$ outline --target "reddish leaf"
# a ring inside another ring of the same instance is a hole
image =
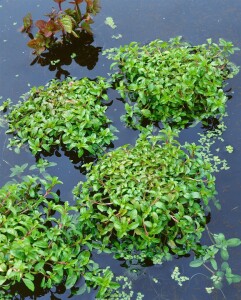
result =
[[[61,30],[61,27],[56,23],[52,20],[49,20],[46,24],[44,28],[40,31],[44,34],[45,37],[49,37],[53,35],[57,32]]]
[[[43,20],[38,20],[38,22],[37,20],[35,24],[36,26],[37,27],[38,27],[40,31],[43,31],[46,26],[47,22]]]

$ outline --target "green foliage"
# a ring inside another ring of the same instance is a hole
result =
[[[14,183],[3,186],[0,190],[0,246],[1,250],[0,257],[0,280],[2,288],[7,289],[12,285],[17,282],[23,281],[30,290],[34,291],[34,275],[38,274],[42,274],[42,281],[41,286],[50,288],[52,285],[60,283],[67,275],[67,283],[71,277],[73,285],[76,281],[78,276],[77,270],[82,273],[86,266],[89,262],[89,253],[86,260],[87,252],[79,248],[86,243],[82,237],[83,242],[74,242],[80,240],[81,235],[73,225],[72,218],[68,211],[77,210],[73,207],[70,207],[67,202],[63,206],[48,198],[52,196],[54,199],[58,199],[57,195],[51,191],[56,184],[60,183],[57,178],[48,176],[45,180],[37,177],[28,176],[20,183]],[[58,217],[53,215],[58,212]]]
[[[6,101],[3,101],[1,106],[0,107],[0,111],[6,111],[10,105],[11,103],[11,99],[8,98]],[[0,101],[2,98],[3,97],[0,97]]]
[[[237,283],[241,281],[241,276],[236,274],[232,274],[232,270],[227,261],[229,260],[229,255],[228,248],[240,246],[241,244],[241,240],[237,238],[233,238],[226,240],[224,234],[221,233],[217,234],[212,234],[211,238],[214,243],[210,246],[202,246],[196,253],[197,259],[193,260],[190,264],[191,267],[197,267],[204,266],[207,270],[211,272],[211,279],[213,284],[213,288],[221,289],[223,285],[223,281],[226,280],[228,284]],[[217,258],[218,254],[220,255],[222,262],[220,266],[218,264],[218,260]],[[211,288],[207,288],[207,292],[210,293],[212,292],[212,286]]]
[[[128,280],[128,278],[124,276],[117,276],[116,279],[117,283],[121,283],[121,288],[116,291],[111,293],[108,297],[107,299],[112,300],[131,300],[133,299],[138,300],[142,300],[144,297],[144,295],[138,292],[135,296],[135,294],[133,290],[132,282]],[[132,297],[136,296],[135,297],[135,298]]]
[[[34,49],[34,54],[40,55],[44,51],[52,47],[57,43],[61,43],[63,40],[67,41],[73,36],[77,38],[79,37],[79,34],[82,30],[92,34],[92,31],[90,26],[93,22],[91,15],[96,15],[100,10],[99,0],[76,0],[69,2],[74,7],[62,10],[62,2],[65,2],[67,0],[54,0],[54,2],[58,2],[59,10],[52,10],[47,16],[50,18],[47,21],[43,20],[36,20],[35,25],[38,29],[38,31],[34,37],[32,33],[33,23],[31,14],[29,12],[23,19],[23,23],[22,32],[26,32],[31,39],[28,43],[29,47]],[[81,3],[85,3],[86,7],[84,15],[81,12],[80,7]],[[62,34],[60,38],[57,38],[58,34]]]
[[[85,152],[94,155],[102,153],[105,146],[109,145],[115,138],[113,133],[108,126],[110,121],[105,114],[106,109],[101,100],[109,100],[105,92],[109,85],[103,78],[98,77],[97,81],[93,81],[86,78],[79,80],[74,80],[69,78],[62,82],[55,80],[51,81],[47,86],[36,87],[32,88],[28,94],[23,96],[23,101],[11,107],[9,114],[7,116],[9,127],[8,133],[14,134],[14,137],[10,138],[9,148],[13,146],[18,150],[23,144],[27,142],[32,153],[36,154],[44,150],[50,152],[52,147],[62,145],[68,150],[76,151],[78,157],[82,157]]]
[[[0,281],[1,289],[7,290],[17,282],[23,282],[30,291],[35,291],[35,275],[42,276],[41,287],[46,288],[50,288],[54,285],[64,282],[67,289],[72,288],[80,277],[84,275],[85,281],[85,291],[89,291],[89,286],[99,289],[96,297],[103,297],[107,290],[111,292],[120,286],[112,281],[114,274],[108,269],[103,270],[99,269],[98,265],[91,260],[91,235],[83,236],[83,231],[76,212],[77,208],[69,205],[67,201],[63,204],[57,202],[59,201],[57,194],[52,191],[56,184],[62,183],[56,177],[46,176],[45,180],[35,176],[27,176],[19,183],[12,183],[7,184],[0,189],[0,246],[1,250],[0,255]]]
[[[92,241],[102,241],[98,246],[101,250],[108,246],[117,256],[126,257],[135,251],[140,251],[147,257],[153,258],[157,254],[161,259],[170,257],[170,253],[181,255],[188,254],[190,250],[195,249],[205,227],[206,220],[205,216],[209,201],[215,194],[215,179],[211,174],[211,165],[203,159],[198,146],[191,144],[180,145],[175,139],[175,135],[170,128],[153,137],[148,130],[141,134],[134,147],[126,145],[106,154],[94,165],[87,163],[86,167],[89,171],[86,182],[80,182],[80,190],[78,185],[74,191],[80,210],[80,219],[87,234],[92,234]]]
[[[106,50],[109,58],[115,61],[111,66],[119,71],[112,75],[114,83],[122,98],[127,100],[125,105],[126,113],[124,120],[131,126],[135,126],[144,120],[155,121],[159,121],[182,127],[195,120],[202,120],[211,116],[224,115],[227,98],[222,88],[224,82],[227,78],[231,78],[238,72],[238,68],[228,60],[228,56],[238,49],[234,48],[232,43],[220,39],[218,44],[213,43],[209,38],[206,44],[194,46],[182,41],[180,37],[176,37],[167,42],[160,40],[153,41],[146,45],[142,46],[135,42],[133,42],[128,45],[117,48]]]

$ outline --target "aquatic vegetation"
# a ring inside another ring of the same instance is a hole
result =
[[[78,217],[77,208],[68,204],[68,202],[60,203],[58,195],[53,190],[56,185],[61,183],[57,177],[52,177],[48,175],[44,179],[37,176],[26,176],[19,183],[9,182],[0,189],[0,245],[1,249],[0,258],[0,278],[1,290],[9,290],[16,282],[23,282],[29,290],[34,291],[37,284],[35,280],[37,275],[42,288],[49,288],[63,282],[68,289],[74,286],[78,279],[83,275],[85,279],[85,285],[80,289],[90,291],[90,286],[99,289],[96,297],[104,297],[106,293],[107,287],[110,292],[119,287],[119,284],[112,282],[114,275],[110,270],[103,270],[99,268],[98,264],[91,260],[91,251],[89,247],[91,243],[91,236],[84,236]]]
[[[22,32],[26,32],[31,39],[28,43],[29,47],[34,49],[34,54],[39,55],[44,51],[54,46],[56,43],[68,40],[72,36],[78,38],[80,32],[83,31],[93,34],[90,26],[93,22],[91,15],[96,15],[100,11],[100,7],[99,0],[74,0],[68,3],[73,5],[73,8],[62,9],[62,3],[67,0],[54,0],[54,2],[58,3],[58,10],[53,9],[48,15],[48,20],[38,20],[35,22],[35,26],[38,30],[34,37],[32,33],[33,26],[33,22],[31,14],[29,12],[23,19],[23,25]],[[85,13],[81,13],[80,4],[85,3],[86,7],[85,9]],[[60,33],[60,37],[58,36]]]
[[[206,291],[209,295],[216,289],[220,290],[223,294],[222,290],[221,290],[225,281],[229,284],[235,283],[239,283],[241,280],[241,276],[237,274],[233,274],[230,266],[228,262],[229,258],[229,254],[228,249],[234,247],[241,246],[241,240],[238,238],[234,238],[226,239],[223,233],[213,234],[208,231],[212,244],[211,246],[203,245],[195,252],[196,258],[189,263],[191,267],[195,268],[203,266],[211,275],[209,276],[212,286],[206,287]],[[184,276],[180,276],[180,272],[178,267],[175,268],[170,278],[174,279],[181,287],[185,281],[190,280],[195,276],[202,275],[208,278],[208,275],[202,273],[198,273],[194,274],[191,278]]]
[[[121,96],[126,102],[125,106],[126,112],[124,119],[128,125],[134,127],[146,120],[153,122],[161,122],[164,124],[175,125],[181,128],[194,121],[222,115],[225,113],[227,98],[222,88],[226,79],[231,78],[238,72],[238,68],[228,60],[229,55],[234,53],[237,49],[233,44],[222,39],[219,40],[219,44],[213,43],[211,39],[208,39],[206,44],[194,46],[182,41],[180,36],[167,41],[156,40],[142,46],[135,42],[116,48],[109,49],[104,52],[109,58],[115,61],[110,67],[116,71],[112,76],[114,85],[119,92]]]
[[[117,40],[118,39],[122,38],[122,34],[118,34],[116,35],[112,35],[112,38]]]
[[[92,44],[94,41],[94,36],[83,31],[79,33],[77,38],[73,36],[69,37],[68,40],[65,40],[60,43],[56,43],[50,48],[45,51],[36,57],[34,59],[31,63],[31,66],[37,64],[43,67],[48,67],[50,71],[55,71],[56,73],[55,77],[59,79],[63,76],[65,78],[71,75],[68,70],[63,67],[68,66],[72,64],[73,62],[77,64],[82,67],[86,67],[88,70],[92,70],[95,66],[98,61],[98,56],[101,51],[102,47],[97,47]]]
[[[87,180],[76,187],[74,191],[80,211],[80,220],[84,225],[85,234],[91,234],[93,241],[97,241],[97,245],[100,249],[109,248],[118,257],[128,258],[128,255],[139,251],[147,258],[153,258],[157,256],[163,260],[170,258],[170,254],[184,255],[197,248],[206,224],[206,212],[210,201],[215,195],[215,179],[212,175],[210,163],[205,161],[200,153],[200,146],[193,144],[180,145],[170,127],[153,137],[149,131],[141,134],[134,147],[126,145],[106,154],[94,165],[91,163],[84,166],[88,169]]]
[[[233,146],[229,145],[226,146],[226,151],[229,153],[233,153],[234,149],[233,150]]]
[[[76,229],[71,224],[71,216],[68,215],[70,210],[76,210],[76,208],[70,207],[66,201],[64,206],[58,204],[58,196],[52,190],[56,184],[62,183],[55,177],[50,177],[40,180],[36,177],[28,176],[20,183],[14,183],[5,185],[0,189],[1,207],[1,227],[0,231],[1,237],[1,287],[7,289],[13,284],[22,280],[30,290],[34,290],[34,284],[33,282],[35,274],[42,274],[42,286],[49,287],[63,280],[65,275],[69,273],[68,280],[68,285],[72,286],[77,279],[76,275],[70,269],[77,268],[81,273],[89,261],[89,255],[88,251],[80,251],[80,247],[79,243],[74,244],[74,237],[78,236]],[[54,217],[54,212],[58,212],[60,217]],[[79,267],[80,261],[83,267]],[[52,200],[48,199],[52,196]],[[47,270],[45,266],[49,266]]]
[[[114,29],[118,26],[116,26],[112,17],[107,17],[105,20],[105,24],[112,28],[113,29]]]
[[[68,202],[61,202],[58,194],[52,190],[60,183],[57,177],[51,177],[44,171],[53,164],[41,158],[28,169],[28,163],[10,167],[10,177],[14,178],[38,169],[43,178],[36,176],[25,176],[19,182],[13,181],[0,188],[0,286],[7,291],[19,281],[32,291],[36,289],[36,275],[41,277],[41,287],[49,289],[61,283],[74,294],[81,295],[93,288],[98,290],[96,299],[132,299],[135,293],[128,278],[121,276],[116,278],[110,268],[101,269],[92,259],[93,251],[112,253],[115,258],[124,258],[126,263],[150,261],[155,264],[171,259],[173,255],[183,256],[194,252],[195,258],[190,267],[202,266],[211,273],[212,286],[205,288],[209,294],[215,289],[221,289],[224,281],[230,283],[241,282],[241,276],[233,273],[229,263],[229,248],[239,246],[241,242],[238,238],[226,239],[223,234],[210,235],[213,245],[201,245],[201,238],[207,224],[210,200],[219,208],[219,204],[215,198],[216,193],[214,172],[229,169],[226,161],[213,153],[212,148],[217,140],[223,141],[222,134],[226,127],[222,122],[213,130],[200,135],[199,145],[192,143],[181,144],[178,140],[178,133],[173,127],[183,128],[191,122],[225,115],[227,97],[223,91],[224,81],[238,73],[238,68],[229,61],[229,57],[236,49],[231,43],[220,39],[219,44],[215,44],[209,39],[206,44],[194,46],[184,42],[178,37],[166,42],[157,40],[143,46],[136,43],[105,51],[115,62],[111,65],[119,71],[112,74],[112,84],[100,76],[95,80],[84,78],[77,80],[70,77],[63,81],[53,80],[45,86],[33,87],[15,106],[8,100],[2,103],[0,111],[7,112],[5,119],[9,126],[7,133],[11,135],[8,146],[18,152],[26,143],[34,155],[62,147],[69,151],[73,151],[81,158],[92,156],[99,160],[84,165],[87,171],[86,180],[75,187],[73,193],[77,204],[71,207]],[[90,15],[98,10],[98,1],[73,1],[74,9],[62,10],[62,0],[56,0],[60,9],[51,13],[47,22],[40,20],[35,23],[39,30],[30,43],[38,56],[35,60],[67,76],[67,71],[61,69],[62,57],[50,55],[65,44],[67,48],[72,41],[82,35],[79,30],[89,31]],[[131,126],[142,129],[135,146],[124,145],[110,152],[104,152],[115,138],[114,133],[115,129],[106,115],[107,90],[114,86],[125,100],[126,114],[123,119]],[[145,122],[161,122],[166,127],[156,135],[152,127],[140,127]],[[179,269],[175,268],[171,277],[181,286],[190,278],[181,275]],[[24,19],[24,31],[31,35],[32,20],[30,15]],[[81,54],[70,50],[66,56],[68,61],[79,61]],[[129,266],[129,280],[139,277],[138,268]],[[81,19],[79,4],[87,2],[87,14]],[[106,24],[115,29],[114,19],[106,18]],[[81,275],[86,282],[80,287],[75,286]],[[231,154],[233,147],[229,145],[224,148]],[[143,295],[137,292],[137,299],[143,299]],[[62,32],[61,40],[55,36]],[[98,55],[99,47],[93,51]]]
[[[69,151],[76,151],[79,158],[88,153],[94,156],[103,153],[105,147],[109,145],[115,138],[113,132],[115,127],[107,127],[111,122],[105,114],[106,106],[102,104],[102,100],[109,100],[106,91],[111,85],[99,76],[96,81],[90,80],[86,78],[79,80],[68,78],[64,81],[53,80],[45,86],[33,87],[23,98],[18,104],[11,106],[7,119],[9,126],[7,133],[15,135],[9,139],[9,147],[14,147],[18,151],[26,142],[34,155],[43,151],[50,152],[52,147],[57,147],[62,144]]]
[[[227,163],[226,159],[220,158],[219,154],[220,148],[217,148],[217,143],[223,143],[224,141],[222,135],[227,128],[223,121],[221,123],[217,125],[215,129],[208,131],[204,133],[199,133],[200,138],[199,141],[202,147],[202,152],[203,158],[207,161],[209,161],[212,166],[213,173],[214,172],[219,172],[222,170],[227,170],[230,168]],[[215,149],[217,153],[216,155],[215,153]],[[232,148],[227,148],[230,149]]]
[[[186,276],[182,276],[178,267],[175,267],[172,274],[171,273],[171,278],[177,282],[179,286],[183,286],[183,282],[188,281],[190,278]]]

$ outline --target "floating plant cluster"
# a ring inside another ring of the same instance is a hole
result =
[[[227,261],[229,257],[227,248],[239,246],[241,241],[235,238],[226,240],[223,234],[213,235],[213,246],[202,246],[200,240],[206,227],[210,200],[215,200],[216,191],[214,174],[218,169],[218,163],[210,153],[211,142],[202,137],[200,145],[178,142],[178,131],[194,121],[203,121],[211,117],[221,117],[225,115],[227,98],[223,88],[226,79],[232,78],[239,69],[229,61],[229,56],[236,50],[231,43],[221,39],[217,45],[209,39],[205,45],[191,46],[179,37],[166,41],[157,40],[143,46],[134,42],[123,47],[107,50],[108,57],[115,61],[112,65],[113,72],[108,80],[98,76],[97,80],[68,78],[61,82],[54,79],[45,86],[32,88],[15,106],[4,101],[0,109],[8,112],[5,117],[8,124],[9,146],[18,152],[26,144],[35,156],[43,152],[51,153],[52,149],[62,146],[68,151],[75,151],[79,158],[89,155],[95,156],[95,162],[84,164],[87,173],[85,182],[81,182],[72,190],[76,205],[70,206],[67,201],[63,203],[54,189],[59,179],[45,174],[45,160],[39,160],[40,176],[25,176],[18,182],[11,182],[0,189],[0,279],[1,289],[8,291],[17,282],[22,282],[33,292],[39,277],[41,288],[50,288],[63,282],[68,289],[73,288],[82,275],[86,282],[72,293],[81,294],[93,288],[98,288],[97,299],[116,299],[125,292],[118,292],[122,278],[117,279],[109,268],[101,269],[91,256],[92,251],[113,253],[115,257],[127,259],[135,256],[140,260],[151,259],[154,263],[170,259],[174,253],[181,256],[194,252],[196,259],[190,264],[193,268],[202,265],[210,270],[213,287],[221,289],[224,278],[229,284],[241,280],[241,276],[233,274]],[[64,37],[76,33],[77,25],[86,30],[90,14],[98,11],[98,1],[87,1],[87,15],[82,16],[78,6],[84,1],[73,1],[74,9],[62,11],[62,1],[56,1],[59,5],[59,12],[52,12],[48,22],[39,20],[36,24],[40,32],[29,43],[38,55],[54,42],[56,33],[62,29]],[[111,121],[106,114],[109,87],[118,90],[125,103],[126,114],[123,118],[129,126],[137,127],[141,132],[134,146],[124,145],[112,151],[105,151],[114,139],[114,127],[110,126]],[[24,31],[30,32],[32,21],[29,15],[24,22]],[[180,283],[188,279],[177,272],[172,277]],[[164,127],[158,133],[154,132],[156,121]],[[220,253],[223,262],[219,268],[215,256]],[[13,169],[22,172],[26,167]],[[216,135],[223,133],[220,128]],[[146,121],[152,126],[144,126]]]

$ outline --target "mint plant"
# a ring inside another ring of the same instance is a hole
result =
[[[53,9],[48,15],[48,19],[47,21],[39,19],[35,22],[35,26],[38,30],[34,37],[32,32],[33,26],[33,22],[32,17],[30,12],[23,19],[23,23],[22,32],[26,32],[31,39],[28,43],[29,47],[34,49],[34,54],[39,55],[47,49],[51,48],[58,43],[69,40],[73,36],[78,38],[81,31],[84,31],[93,34],[90,26],[93,22],[92,15],[96,15],[100,10],[99,0],[75,0],[69,3],[74,7],[63,10],[62,7],[62,3],[67,1],[65,0],[54,0],[54,2],[58,3],[58,10]],[[82,13],[80,7],[83,2],[86,6],[85,9],[85,13]]]
[[[52,147],[63,145],[69,151],[75,151],[80,159],[86,153],[93,155],[97,155],[103,153],[104,148],[109,145],[115,138],[113,132],[115,127],[108,127],[111,121],[106,117],[105,112],[107,107],[102,104],[102,100],[109,100],[105,90],[111,85],[102,78],[98,77],[96,81],[90,80],[86,78],[79,80],[68,78],[64,81],[53,80],[45,86],[33,87],[22,99],[18,104],[11,106],[7,118],[9,126],[7,133],[15,135],[10,138],[9,147],[13,147],[17,150],[27,142],[31,151],[35,155],[44,150],[50,153]]]
[[[229,61],[229,55],[234,53],[238,48],[235,48],[231,42],[220,39],[219,44],[213,43],[211,39],[208,39],[206,44],[194,46],[182,41],[180,36],[167,41],[156,40],[142,46],[135,42],[120,47],[107,50],[105,52],[109,58],[115,61],[110,67],[116,70],[112,75],[114,85],[119,92],[121,96],[126,102],[125,106],[126,112],[124,119],[128,125],[134,127],[142,123],[146,120],[153,122],[157,122],[161,121],[164,124],[175,125],[181,128],[196,120],[203,120],[207,118],[223,115],[225,113],[227,98],[223,89],[225,79],[232,78],[238,71],[238,67]]]
[[[86,165],[88,172],[86,181],[79,184],[74,190],[80,212],[80,220],[86,233],[93,235],[93,241],[97,241],[97,247],[104,249],[110,247],[117,257],[126,257],[138,250],[145,257],[154,258],[157,254],[161,259],[170,258],[170,254],[185,255],[197,247],[206,223],[206,210],[210,201],[215,195],[215,179],[211,171],[211,165],[205,161],[199,151],[200,147],[193,144],[180,145],[171,129],[160,131],[158,136],[152,136],[149,131],[141,134],[134,147],[126,145],[104,155],[95,165],[91,163]]]
[[[0,294],[6,292],[18,282],[23,283],[29,290],[34,291],[37,284],[44,288],[52,288],[52,286],[64,283],[67,289],[72,288],[80,277],[84,276],[85,280],[85,284],[79,289],[83,291],[89,291],[90,287],[98,289],[96,297],[103,299],[106,293],[110,293],[119,287],[119,284],[112,281],[114,277],[113,273],[109,270],[101,270],[98,265],[91,258],[91,235],[83,235],[82,226],[78,220],[77,208],[68,204],[68,202],[61,204],[58,196],[53,190],[57,184],[61,183],[57,177],[53,177],[46,175],[44,179],[37,176],[26,176],[18,183],[11,182],[0,188],[0,245],[1,249],[0,258],[0,280],[1,290]],[[35,281],[36,276],[41,277],[41,281],[39,284]]]
[[[73,218],[69,212],[77,208],[71,207],[66,201],[64,206],[58,204],[58,196],[52,190],[56,184],[62,183],[57,178],[48,176],[45,180],[34,176],[27,176],[24,180],[19,183],[15,183],[7,184],[0,189],[0,225],[0,242],[1,246],[0,263],[1,274],[0,278],[1,288],[8,290],[14,283],[22,281],[32,292],[35,288],[34,279],[35,274],[42,274],[42,279],[41,286],[50,288],[52,285],[60,283],[66,278],[66,285],[70,287],[74,285],[78,277],[77,270],[81,273],[85,270],[87,264],[91,264],[89,251],[79,249],[86,243],[73,224],[72,219]],[[58,217],[52,214],[58,213]]]

